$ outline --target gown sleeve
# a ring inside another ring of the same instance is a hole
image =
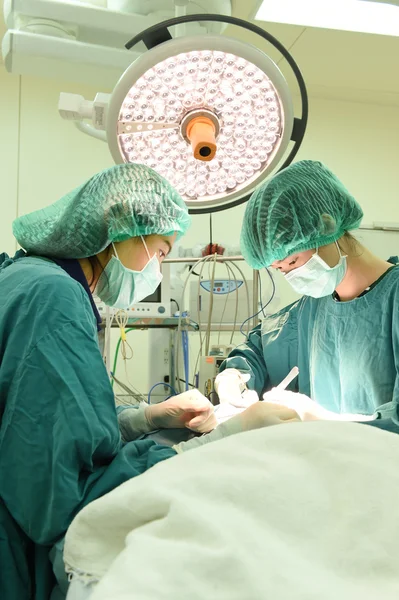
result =
[[[106,493],[130,478],[143,472],[156,463],[176,454],[173,450],[146,440],[122,444],[120,436],[113,394],[97,343],[94,325],[79,305],[76,311],[77,318],[72,321],[65,318],[64,323],[43,333],[37,332],[35,341],[27,355],[23,354],[13,376],[1,425],[0,448],[0,495],[12,516],[23,532],[37,544],[51,544],[64,534],[75,515],[84,505]],[[43,326],[38,313],[38,323]]]

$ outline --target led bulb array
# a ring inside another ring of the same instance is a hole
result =
[[[266,169],[280,146],[284,119],[282,103],[272,82],[262,70],[247,60],[230,53],[213,50],[193,50],[165,59],[146,71],[130,89],[122,104],[119,115],[119,128],[118,143],[124,161],[143,163],[165,176],[184,198],[192,201],[217,198],[246,187]],[[220,127],[215,158],[208,162],[195,159],[191,147],[182,135],[181,122],[188,113],[203,109],[212,111],[219,121]],[[129,133],[129,124],[134,124],[134,130]]]

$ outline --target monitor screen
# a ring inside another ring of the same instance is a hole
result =
[[[161,298],[161,283],[155,291],[154,293],[142,300],[142,302],[150,302],[161,303],[162,299]]]

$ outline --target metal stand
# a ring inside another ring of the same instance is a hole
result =
[[[253,314],[252,325],[254,329],[259,323],[258,312],[258,295],[259,291],[258,280],[258,270],[253,270]],[[198,262],[199,258],[189,257],[184,257],[182,258],[170,258],[165,259],[164,263],[181,263],[194,264]],[[231,256],[231,257],[220,255],[216,255],[216,262],[222,263],[229,262],[240,262],[245,261],[244,257],[240,255]]]
[[[128,319],[126,327],[140,329],[165,328],[174,329],[178,327],[179,319],[172,316],[172,318],[156,318]],[[259,291],[258,280],[258,271],[253,269],[253,312],[252,327],[254,328],[259,324],[258,311],[258,295]],[[164,260],[164,263],[174,264],[179,263],[196,264],[200,259],[192,257],[184,257],[182,258],[168,258]],[[231,262],[237,262],[244,261],[243,257],[239,255],[228,257],[226,256],[216,255],[216,262],[220,263]],[[181,319],[181,328],[186,328],[194,331],[199,329],[197,325],[193,323],[190,319],[185,317]],[[231,331],[232,327],[228,325],[222,327],[222,331]],[[112,327],[118,327],[117,323],[113,322]],[[220,328],[218,325],[217,329],[219,332]]]
[[[176,341],[174,333],[179,330],[194,331],[199,331],[199,325],[187,317],[173,317],[169,318],[129,318],[125,327],[140,330],[169,329],[169,342],[168,346],[169,354],[169,361],[165,362],[165,358],[162,354],[161,350],[158,346],[151,357],[152,365],[150,372],[153,380],[162,381],[165,368],[169,373],[169,381],[174,382],[177,375],[174,360],[175,356],[174,345]],[[258,295],[259,291],[258,280],[258,271],[253,269],[253,309],[252,328],[256,327],[260,321],[259,320]],[[185,257],[183,258],[173,258],[167,259],[163,262],[170,263],[177,263],[196,264],[199,259],[192,257]],[[222,263],[227,262],[244,261],[243,256],[237,256],[227,257],[216,255],[216,262]],[[110,369],[110,336],[108,335],[105,340],[105,348],[107,368]],[[211,331],[233,331],[233,325],[215,325],[211,327]],[[111,327],[118,327],[117,323],[113,321]],[[164,388],[164,395],[169,393],[168,388]],[[165,336],[156,336],[157,342]],[[205,330],[207,327],[205,324],[200,328]],[[157,361],[157,367],[153,364]]]

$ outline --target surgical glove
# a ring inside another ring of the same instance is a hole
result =
[[[213,431],[209,434],[201,437],[192,439],[174,446],[173,449],[178,453],[184,452],[201,446],[207,443],[220,440],[231,435],[247,431],[279,424],[284,424],[301,420],[295,411],[284,406],[280,406],[276,403],[257,402],[239,414],[231,418],[220,425]]]
[[[278,403],[294,410],[298,413],[302,421],[322,420],[356,422],[364,422],[371,421],[377,418],[375,414],[373,415],[337,413],[328,410],[324,408],[307,396],[302,394],[274,388],[269,392],[265,393],[263,397],[265,401]]]
[[[219,398],[220,404],[227,403],[238,408],[246,408],[248,404],[243,398],[243,394],[247,389],[246,384],[250,378],[250,374],[244,374],[236,369],[227,369],[218,374],[215,380],[215,390],[217,393]],[[257,393],[252,390],[253,395]]]
[[[264,402],[259,402],[253,404],[236,418],[240,419],[241,423],[242,431],[247,431],[261,428],[273,425],[281,424],[293,421],[300,421],[299,416],[295,410],[274,403]]]
[[[218,424],[222,423],[236,415],[241,413],[247,408],[259,400],[258,394],[253,390],[245,390],[242,395],[241,400],[242,404],[246,406],[242,407],[237,407],[229,403],[225,402],[216,406],[215,409],[215,414]]]
[[[331,413],[322,407],[306,395],[285,390],[279,390],[276,387],[269,392],[265,393],[263,397],[264,401],[279,404],[296,411],[302,421],[325,420],[331,420]]]
[[[145,411],[146,418],[153,429],[168,428],[187,428],[195,432],[204,433],[211,431],[218,425],[214,413],[214,408],[207,398],[201,394],[198,390],[194,389],[178,395],[160,403],[146,406]]]

